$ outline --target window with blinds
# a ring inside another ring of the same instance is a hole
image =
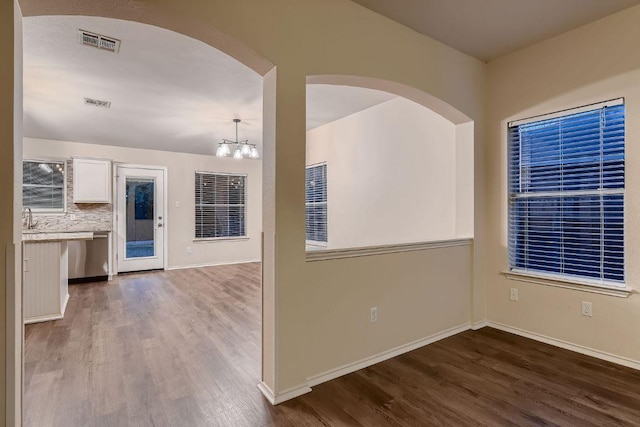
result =
[[[23,160],[23,206],[34,211],[64,212],[66,204],[65,201],[65,161],[47,161]]]
[[[312,243],[326,244],[328,242],[327,223],[327,167],[326,163],[306,167],[306,186],[305,199],[306,211],[305,224],[306,238],[307,242]]]
[[[239,237],[246,237],[246,175],[225,174],[204,172],[195,172],[195,238],[200,239],[232,238]]]
[[[511,124],[508,130],[509,162],[509,267],[514,271],[534,272],[573,277],[612,286],[621,286],[625,279],[624,256],[625,128],[625,109],[622,99]]]

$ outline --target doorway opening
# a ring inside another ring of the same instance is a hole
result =
[[[157,101],[144,102],[144,110],[151,111],[169,106],[176,109],[178,113],[161,115],[145,123],[132,123],[134,128],[125,129],[121,127],[107,125],[108,120],[85,120],[93,128],[104,125],[102,134],[126,132],[128,137],[111,143],[96,140],[85,142],[59,135],[48,137],[28,135],[15,145],[26,147],[26,151],[41,150],[51,157],[69,158],[76,156],[107,158],[122,167],[114,170],[124,178],[114,182],[114,213],[123,218],[120,222],[113,216],[112,260],[110,264],[115,272],[135,271],[160,268],[167,270],[226,263],[222,261],[211,261],[212,255],[203,249],[210,248],[220,254],[238,254],[238,248],[250,241],[255,244],[255,251],[240,263],[262,261],[261,215],[262,167],[256,160],[247,183],[250,207],[257,209],[258,216],[249,214],[247,225],[250,234],[244,239],[236,239],[228,244],[235,249],[224,251],[222,242],[196,242],[192,223],[194,198],[191,193],[193,189],[194,171],[210,171],[224,173],[243,173],[235,159],[218,159],[214,157],[216,140],[229,136],[226,124],[236,117],[241,117],[252,142],[261,143],[263,114],[250,114],[234,103],[249,102],[262,108],[262,86],[257,86],[257,98],[242,96],[226,87],[223,93],[218,93],[221,102],[236,110],[234,114],[217,109],[217,105],[205,102],[204,85],[199,85],[198,90],[189,91],[197,105],[185,105],[183,97],[170,103],[166,92],[182,88],[187,83],[197,85],[194,79],[181,78],[180,83],[166,84],[162,90],[147,90],[144,94],[160,96]],[[80,5],[71,13],[67,10],[58,10],[59,16],[91,17],[97,20],[112,18],[126,30],[124,21],[140,25],[151,24],[156,30],[168,30],[207,44],[211,47],[222,46],[229,62],[234,60],[256,74],[259,82],[274,66],[212,28],[195,22],[187,27],[169,28],[164,26],[175,22],[167,17],[167,12],[152,6],[138,5],[134,13],[127,9],[121,17],[116,10],[101,10],[99,5]],[[259,355],[262,345],[259,340],[262,316],[259,307],[250,311],[258,316],[258,321],[253,323],[251,336],[256,338],[252,349],[256,354],[252,379],[252,389],[265,373],[260,373]],[[180,55],[167,55],[165,43],[160,51],[164,59],[195,63],[204,59],[199,49],[180,49]],[[168,67],[155,67],[153,73],[145,73],[138,87],[143,89],[158,82],[161,78],[179,75],[162,72]],[[182,243],[178,238],[179,249],[168,248],[169,236],[166,220],[172,218],[171,230],[183,225]],[[94,108],[92,114],[115,114],[121,106],[125,116],[131,113],[132,103],[113,102],[111,111]],[[176,137],[185,138],[201,136],[204,140],[190,152],[181,150],[186,146]],[[16,324],[16,335],[21,342],[16,342],[16,358],[24,360],[22,326],[18,320]],[[131,92],[123,81],[119,81],[118,92],[131,102],[143,100],[132,96]],[[172,166],[159,168],[160,175],[154,175],[152,167],[130,167],[145,164],[148,159],[152,165],[172,161]],[[123,46],[118,55],[106,56],[112,65],[128,53]],[[213,122],[226,128],[222,133],[211,132],[205,124]],[[145,147],[127,147],[121,142],[133,140],[149,145]],[[211,69],[203,78],[206,82],[227,81],[213,77]],[[91,55],[106,55],[106,52],[79,46]],[[154,137],[140,135],[145,128],[159,133]],[[166,130],[172,126],[181,127],[185,133],[171,133]],[[185,126],[184,120],[187,116],[198,121],[195,125]],[[29,10],[30,16],[39,15],[35,2]],[[16,384],[23,384],[20,371],[15,370]],[[19,408],[23,389],[14,394]],[[254,280],[255,290],[259,293],[261,289],[261,280]],[[148,37],[146,41],[160,43],[160,37]],[[19,307],[21,303],[19,294],[11,304]],[[169,171],[172,177],[172,189],[166,184]],[[134,46],[136,38],[128,38],[127,47]],[[173,142],[178,149],[167,147],[167,141]],[[138,320],[150,323],[144,313]],[[137,55],[145,60],[154,59],[149,55]],[[183,57],[190,53],[195,57],[188,61]],[[182,78],[186,70],[176,67]],[[77,89],[81,82],[77,79],[72,86]],[[170,273],[161,273],[159,277],[172,277]],[[85,73],[93,78],[97,78],[97,73]],[[210,67],[217,73],[223,67]],[[163,160],[157,160],[160,152],[164,153]],[[253,264],[251,272],[261,270]],[[84,125],[65,129],[79,130]],[[117,315],[127,316],[126,309]],[[41,17],[54,11],[48,9]],[[175,191],[176,182],[182,189]],[[46,124],[50,120],[42,120],[39,124]],[[30,121],[37,116],[27,115]],[[96,18],[107,14],[110,18]],[[212,150],[210,154],[198,150]],[[138,174],[129,169],[138,169]],[[46,10],[46,2],[41,2]],[[17,291],[21,284],[17,281]],[[239,73],[232,73],[237,78]]]
[[[117,243],[116,247],[117,273],[137,271],[165,269],[166,265],[166,256],[165,245],[167,241],[166,212],[166,185],[167,171],[165,167],[155,167],[124,165],[117,165],[115,174],[116,182],[116,206],[115,225]]]

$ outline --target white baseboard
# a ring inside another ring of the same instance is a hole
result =
[[[65,299],[63,303],[62,310],[61,309],[62,316],[64,316],[68,302],[70,298],[70,294],[68,293],[67,292]]]
[[[638,370],[640,370],[640,361],[616,355],[565,341],[540,334],[528,331],[496,322],[488,321],[487,326],[500,330],[511,333],[538,341],[558,347],[600,359]]]
[[[308,385],[312,387],[339,377],[373,365],[400,355],[462,332],[470,329],[470,324],[464,324],[427,337],[405,344],[370,357],[365,358],[355,362],[344,365],[338,368],[327,371],[313,376],[307,379]]]
[[[256,263],[261,262],[260,258],[255,260],[249,260],[233,261],[223,262],[207,263],[201,264],[181,265],[168,267],[167,270],[175,270],[195,268],[209,267],[227,265],[243,264],[250,263]]]
[[[24,319],[24,324],[30,324],[34,323],[50,321],[55,320],[59,320],[63,318],[63,315],[59,314],[54,314],[56,315],[47,315],[43,316],[33,317],[26,319]]]
[[[312,387],[376,364],[408,352],[468,330],[476,330],[486,327],[490,327],[579,353],[635,369],[640,370],[640,362],[632,359],[593,349],[517,328],[491,321],[480,321],[454,327],[428,337],[408,343],[367,358],[312,376],[307,379],[307,385],[303,385],[289,389],[275,396],[271,389],[264,383],[258,384],[258,388],[273,406],[310,392]]]
[[[256,386],[260,391],[267,399],[272,405],[277,405],[285,401],[290,400],[310,392],[313,390],[307,385],[303,385],[286,390],[276,396],[271,389],[263,382],[261,382]]]
[[[257,386],[258,389],[264,396],[272,405],[275,405],[275,396],[273,392],[264,382],[260,382]]]
[[[472,330],[478,330],[483,328],[489,326],[489,322],[487,321],[481,321],[477,322],[471,323],[470,328]]]

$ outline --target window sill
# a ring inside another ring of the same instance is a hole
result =
[[[466,239],[456,239],[440,241],[411,243],[387,245],[363,247],[340,249],[329,249],[319,248],[306,252],[306,261],[309,262],[358,257],[398,253],[459,246],[468,246],[472,244],[472,239],[464,238]]]
[[[633,288],[625,287],[616,287],[596,284],[582,283],[569,279],[557,278],[553,278],[546,276],[533,273],[528,273],[513,271],[503,271],[502,273],[507,279],[543,285],[594,293],[622,298],[626,298],[636,292]]]
[[[321,250],[325,250],[329,247],[327,242],[307,241],[305,243],[308,252],[309,251]]]
[[[249,240],[249,236],[243,236],[241,237],[229,237],[207,238],[199,238],[193,239],[194,244],[195,243],[208,243],[223,242],[244,241]]]

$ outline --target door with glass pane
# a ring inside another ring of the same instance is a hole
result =
[[[159,269],[164,269],[164,240],[165,236],[164,189],[164,170],[149,168],[117,167],[117,209],[118,251],[117,256],[118,272],[126,272]]]

